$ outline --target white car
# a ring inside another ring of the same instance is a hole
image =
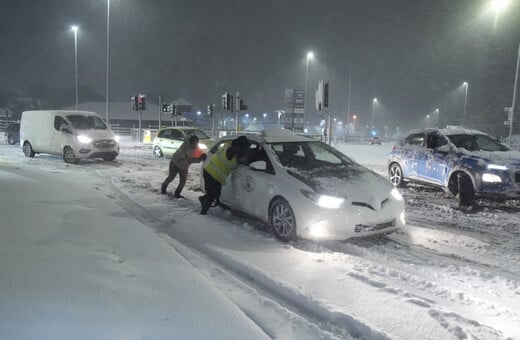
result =
[[[317,239],[344,239],[393,231],[405,225],[404,202],[400,193],[388,180],[355,162],[337,150],[324,143],[280,129],[264,130],[261,135],[246,135],[250,143],[250,151],[245,160],[241,159],[237,168],[231,173],[222,189],[220,198],[221,204],[257,218],[271,225],[277,237],[285,242],[299,237]],[[229,136],[220,140],[210,149],[206,163],[219,147],[235,137]],[[203,178],[201,174],[201,188],[204,188]]]

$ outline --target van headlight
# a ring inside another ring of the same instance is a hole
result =
[[[200,144],[199,142],[198,147],[200,150],[205,150],[209,148],[205,145],[206,144],[201,143]]]
[[[305,190],[302,189],[301,192],[303,195],[312,200],[321,207],[331,209],[338,209],[344,203],[345,199],[343,198],[326,195],[317,194],[317,193]]]
[[[114,140],[117,142],[121,141],[120,140],[120,136],[119,135],[115,135]]]
[[[92,142],[92,139],[84,135],[78,135],[77,138],[80,143],[87,144]]]

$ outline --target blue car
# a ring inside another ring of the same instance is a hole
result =
[[[461,206],[468,206],[474,203],[475,198],[506,199],[520,199],[520,152],[512,151],[506,146],[490,136],[480,131],[465,129],[458,127],[450,127],[445,129],[424,129],[411,131],[401,138],[400,142],[393,147],[388,162],[389,179],[396,186],[403,186],[408,182],[412,182],[435,186],[439,187],[457,197]]]

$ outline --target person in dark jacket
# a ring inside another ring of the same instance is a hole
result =
[[[226,179],[233,169],[237,167],[239,158],[247,153],[249,149],[249,144],[248,140],[245,136],[241,136],[223,145],[223,147],[219,148],[204,167],[203,174],[206,194],[198,198],[201,204],[201,210],[200,214],[205,215],[214,202],[218,202],[219,200],[222,186],[226,183]]]
[[[189,140],[184,142],[174,154],[172,155],[169,166],[169,174],[162,184],[161,189],[161,194],[166,194],[166,190],[169,184],[173,181],[177,174],[179,174],[179,183],[174,193],[174,198],[184,198],[181,194],[187,180],[189,164],[205,161],[206,157],[205,153],[198,157],[194,157],[194,152],[198,149],[199,139],[196,135],[191,135]]]

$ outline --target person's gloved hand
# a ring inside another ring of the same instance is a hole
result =
[[[202,162],[206,160],[207,158],[207,156],[204,152],[200,157],[200,159]]]

